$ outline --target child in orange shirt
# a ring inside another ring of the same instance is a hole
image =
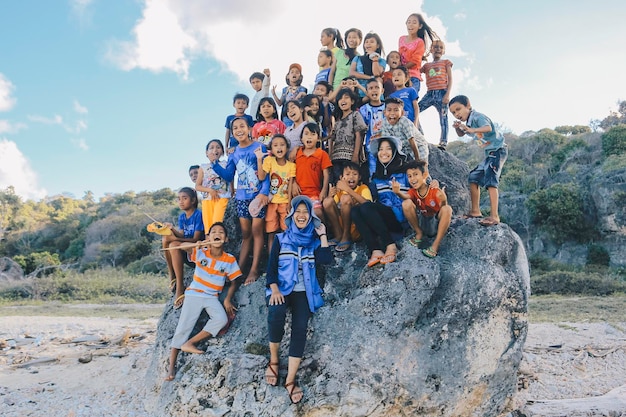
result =
[[[332,164],[327,153],[318,147],[321,135],[319,125],[311,121],[305,125],[302,132],[301,139],[303,146],[297,150],[295,162],[296,166],[296,184],[293,188],[293,196],[300,195],[304,195],[311,198],[315,215],[322,219],[323,217],[322,202],[328,194],[330,175],[330,171]]]

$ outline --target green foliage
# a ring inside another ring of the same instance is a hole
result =
[[[601,128],[606,130],[614,126],[621,124],[626,124],[626,101],[618,102],[618,110],[614,112],[612,111],[606,118],[599,122],[599,125]]]
[[[574,184],[561,184],[557,183],[545,189],[539,190],[531,194],[526,202],[532,222],[548,233],[551,238],[558,243],[562,243],[568,240],[584,241],[594,233],[593,227],[586,221],[583,211],[582,198],[579,187]]]
[[[73,272],[57,272],[51,275],[34,280],[29,283],[20,283],[19,286],[24,288],[31,286],[29,298],[47,301],[110,303],[138,302],[143,303],[160,303],[165,301],[170,294],[166,277],[150,274],[133,274],[117,269],[88,270],[84,273]],[[6,286],[0,293],[16,294],[20,293],[13,284],[10,291]],[[26,291],[21,291],[26,295]]]
[[[605,296],[618,292],[622,292],[626,290],[626,284],[617,280],[600,273],[565,271],[553,271],[531,276],[531,292],[536,295],[551,294],[572,295],[572,294]]]
[[[604,156],[608,157],[612,155],[622,155],[626,154],[626,124],[621,124],[612,127],[602,135],[602,148]]]
[[[612,155],[605,159],[602,165],[602,169],[605,173],[609,173],[615,171],[620,171],[626,168],[626,153],[619,155]]]
[[[609,266],[610,262],[610,256],[607,249],[600,245],[596,244],[592,244],[588,246],[587,262],[586,260],[587,265]]]
[[[27,255],[17,255],[13,257],[13,260],[21,266],[27,275],[39,269],[43,269],[47,267],[57,266],[61,264],[58,253],[51,254],[50,252],[45,251],[43,252],[34,252]]]
[[[569,155],[575,151],[580,149],[587,150],[588,146],[586,142],[580,138],[574,138],[569,140],[562,146],[557,149],[552,155],[552,170],[558,171],[566,160]]]
[[[573,126],[566,125],[562,126],[557,126],[554,130],[558,133],[565,135],[574,135],[578,134],[589,133],[591,132],[591,128],[589,126],[581,125],[575,125]]]

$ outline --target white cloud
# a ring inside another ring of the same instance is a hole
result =
[[[84,138],[80,138],[78,139],[71,139],[71,143],[73,144],[80,149],[84,151],[85,151],[89,150],[89,147],[86,142]]]
[[[405,20],[408,15],[421,10],[422,0],[397,0],[392,8],[383,8],[374,13],[360,13],[355,19],[355,11],[363,6],[354,2],[339,2],[332,0],[318,0],[315,7],[303,14],[300,2],[281,0],[265,0],[261,8],[256,0],[237,0],[217,2],[208,2],[200,0],[145,0],[143,15],[134,28],[132,41],[113,41],[109,46],[108,58],[125,71],[140,67],[154,72],[172,71],[187,79],[193,59],[202,56],[210,56],[222,63],[225,70],[233,71],[245,85],[251,73],[269,67],[273,77],[272,83],[281,88],[290,63],[297,62],[303,66],[304,84],[310,87],[317,72],[317,52],[320,47],[320,32],[326,27],[338,27],[343,35],[347,29],[356,26],[365,34],[372,30],[380,35],[387,52],[397,49],[398,37],[406,34]],[[429,25],[445,40],[447,29],[437,16],[429,16],[422,12]],[[458,42],[447,42],[447,55],[460,56],[464,54]]]
[[[466,19],[467,17],[465,13],[461,12],[454,14],[453,18],[458,21],[462,21]]]
[[[73,106],[76,113],[82,114],[86,114],[88,113],[88,109],[84,106],[81,105],[78,101],[79,100],[74,100]]]
[[[24,155],[18,148],[16,143],[5,139],[0,140],[0,189],[4,189],[10,186],[13,186],[17,194],[27,199],[40,199],[46,196],[47,192],[38,185],[37,175]]]
[[[7,134],[13,134],[18,132],[23,129],[27,128],[27,125],[23,123],[13,123],[8,120],[0,120],[0,134],[6,133]]]
[[[28,119],[33,122],[45,124],[50,125],[62,125],[63,123],[63,118],[59,115],[54,115],[54,116],[50,118],[42,116],[36,115],[27,115]]]
[[[12,95],[14,89],[14,85],[0,72],[0,111],[7,111],[12,109],[15,104],[16,100]]]
[[[75,134],[79,134],[83,131],[87,130],[87,123],[83,120],[79,120],[72,126],[65,124],[63,126],[65,130],[69,133]]]

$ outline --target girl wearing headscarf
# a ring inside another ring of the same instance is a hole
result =
[[[405,168],[407,157],[402,151],[402,145],[400,139],[392,136],[386,136],[370,142],[370,153],[376,156],[376,168],[372,176],[370,184],[374,201],[361,204],[352,208],[351,213],[352,219],[367,246],[370,257],[367,264],[369,268],[379,263],[384,264],[394,262],[398,250],[392,235],[402,234],[406,221],[402,208],[402,199],[394,193],[392,188],[394,181],[398,183],[402,192],[406,193],[410,187],[406,175]]]
[[[316,267],[321,264],[328,264],[332,262],[332,255],[328,244],[325,227],[314,213],[312,200],[305,196],[297,196],[291,202],[291,209],[285,221],[287,227],[286,231],[275,236],[268,262],[267,272],[266,297],[268,305],[268,320],[270,360],[265,377],[267,383],[274,386],[278,385],[279,357],[279,350],[284,331],[287,310],[291,310],[292,324],[287,376],[284,384],[292,403],[299,403],[303,396],[302,389],[297,385],[295,377],[303,355],[309,318],[323,305],[322,290],[316,275]]]

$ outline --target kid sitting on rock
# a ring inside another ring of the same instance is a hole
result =
[[[226,228],[223,223],[217,222],[210,227],[204,247],[192,246],[184,249],[190,254],[188,258],[196,264],[193,280],[185,292],[185,302],[172,340],[168,375],[164,381],[171,381],[175,378],[177,357],[180,351],[200,354],[204,352],[196,347],[198,343],[210,337],[218,335],[219,331],[228,324],[228,316],[233,316],[235,309],[231,301],[238,286],[232,281],[243,276],[234,256],[223,251],[223,246],[228,240]],[[189,337],[203,310],[207,312],[209,319],[201,331],[193,337]],[[231,281],[223,307],[218,298],[223,289],[226,279]]]
[[[450,225],[452,214],[452,208],[447,203],[447,198],[443,190],[437,187],[438,182],[434,181],[429,185],[426,181],[429,177],[426,162],[418,160],[407,162],[406,169],[407,179],[411,187],[406,194],[400,190],[400,185],[394,178],[392,185],[393,192],[403,199],[402,207],[404,215],[411,227],[415,232],[415,236],[408,240],[414,246],[419,246],[424,235],[435,238],[431,246],[422,250],[423,254],[431,259],[437,256],[440,244]]]

